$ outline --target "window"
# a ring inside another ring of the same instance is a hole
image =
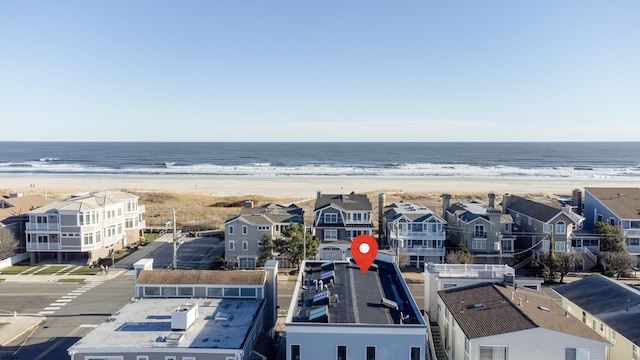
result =
[[[229,248],[227,248],[231,251],[235,250],[234,249],[234,241],[229,241]]]
[[[48,242],[48,235],[38,235],[37,238],[38,243],[44,243]]]
[[[640,244],[640,238],[627,238],[627,245],[630,246],[639,246]]]
[[[337,348],[337,360],[346,360],[347,358],[347,346],[342,345],[338,345]]]
[[[486,235],[484,231],[484,225],[480,223],[476,223],[474,226],[474,237],[482,237],[480,238],[486,237]]]
[[[165,356],[165,360],[177,360],[176,356]]]
[[[259,231],[268,231],[270,230],[270,226],[260,225],[262,226],[258,226],[257,229]]]
[[[376,358],[376,347],[374,346],[367,346],[366,349],[366,360],[375,360]]]
[[[234,233],[234,226],[232,225],[230,225],[228,231],[230,235],[233,235]]]
[[[602,222],[603,220],[603,216],[600,214],[598,214],[597,217],[597,222]]]
[[[518,226],[519,225],[521,224],[521,216],[518,212],[515,217],[515,222]]]
[[[134,222],[133,218],[129,218],[125,219],[125,227],[126,229],[130,229],[134,227]]]
[[[324,214],[324,222],[327,223],[337,223],[338,221],[338,214],[336,213],[328,213]]]
[[[194,357],[182,357],[182,359],[180,360],[196,360],[196,358]]]
[[[610,218],[609,221],[610,225],[615,226],[615,220],[614,218]]]
[[[566,234],[566,224],[562,221],[560,221],[556,223],[556,234]]]
[[[256,288],[240,288],[240,295],[243,297],[256,297]]]
[[[640,221],[636,221],[632,220],[630,222],[629,228],[633,229],[637,229],[640,228]]]
[[[83,237],[83,244],[85,245],[89,245],[93,244],[93,233],[85,233]]]
[[[148,356],[144,356],[138,355],[136,358],[136,360],[149,360],[149,357]]]
[[[224,289],[217,287],[218,288],[210,287],[208,288],[207,289],[207,297],[222,297],[222,290]]]
[[[555,249],[553,249],[557,252],[565,252],[566,248],[566,243],[563,241],[556,241],[555,244]]]
[[[224,297],[239,297],[240,295],[240,289],[238,288],[224,288]]]
[[[528,217],[528,225],[531,226],[532,224],[532,218],[530,217]]]
[[[480,346],[480,360],[507,360],[507,347],[503,346]]]
[[[161,287],[161,292],[162,296],[176,296],[177,294],[177,292],[176,287]]]
[[[582,311],[582,319],[583,323],[585,323],[586,325],[587,321],[587,316],[585,311]]]
[[[551,231],[551,224],[546,223],[544,224],[543,225],[543,232],[546,233],[550,233]]]
[[[144,287],[144,290],[145,296],[159,296],[160,294],[160,288],[158,287]]]
[[[246,241],[242,241],[242,250],[244,251],[248,250],[248,242]]]
[[[242,234],[247,234],[248,232],[248,227],[245,225],[243,225],[242,228]]]
[[[565,360],[589,360],[590,358],[589,348],[566,348],[565,351]]]
[[[324,232],[324,239],[327,240],[337,240],[338,238],[338,233],[337,229],[325,229]]]
[[[472,249],[475,250],[485,250],[486,248],[486,240],[473,240],[472,243]]]
[[[178,287],[178,295],[181,296],[185,296],[192,297],[194,293],[193,288],[191,287]]]
[[[123,357],[121,356],[87,356],[83,359],[88,360],[123,360]]]
[[[291,356],[291,360],[300,360],[300,354],[301,352],[300,345],[291,345],[291,352],[290,350]]]
[[[411,347],[410,352],[410,360],[421,360],[420,355],[421,351],[420,347]]]

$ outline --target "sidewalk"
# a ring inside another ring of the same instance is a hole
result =
[[[47,318],[41,315],[16,315],[18,316],[0,314],[0,325],[2,329],[0,332],[0,347],[3,347],[16,338],[33,329]]]

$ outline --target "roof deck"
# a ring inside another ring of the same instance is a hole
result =
[[[294,293],[294,297],[287,320],[288,323],[324,323],[337,324],[341,323],[386,325],[401,324],[419,324],[424,325],[424,321],[396,266],[383,261],[376,261],[367,272],[363,273],[354,262],[306,262],[305,271],[299,278],[299,287]]]
[[[170,347],[175,348],[202,348],[241,349],[251,328],[254,324],[262,306],[263,299],[148,299],[144,298],[131,303],[125,306],[118,312],[88,334],[73,346],[76,350],[107,349],[121,349],[147,347],[152,348]],[[172,329],[172,313],[183,307],[186,303],[197,304],[199,317],[185,330],[178,330]]]
[[[425,264],[425,270],[430,273],[436,273],[438,277],[447,278],[473,278],[496,279],[502,279],[506,275],[515,276],[515,270],[507,265],[475,264]]]

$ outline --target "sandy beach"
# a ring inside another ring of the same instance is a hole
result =
[[[7,191],[16,191],[28,193],[42,193],[49,191],[56,193],[109,190],[113,189],[210,193],[215,196],[233,196],[256,195],[277,198],[290,198],[309,199],[315,197],[318,190],[327,193],[388,191],[414,193],[484,193],[493,192],[497,194],[511,193],[516,194],[546,193],[552,195],[570,195],[573,189],[583,189],[587,187],[640,187],[640,181],[610,180],[538,180],[443,178],[439,179],[429,178],[383,178],[333,177],[311,178],[225,178],[169,177],[39,177],[0,177],[0,189]]]

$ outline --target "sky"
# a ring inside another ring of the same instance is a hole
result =
[[[0,141],[508,141],[640,141],[640,0],[544,0],[528,1],[498,0],[342,1],[213,1],[148,1],[23,0],[0,2],[0,123],[5,124]]]

